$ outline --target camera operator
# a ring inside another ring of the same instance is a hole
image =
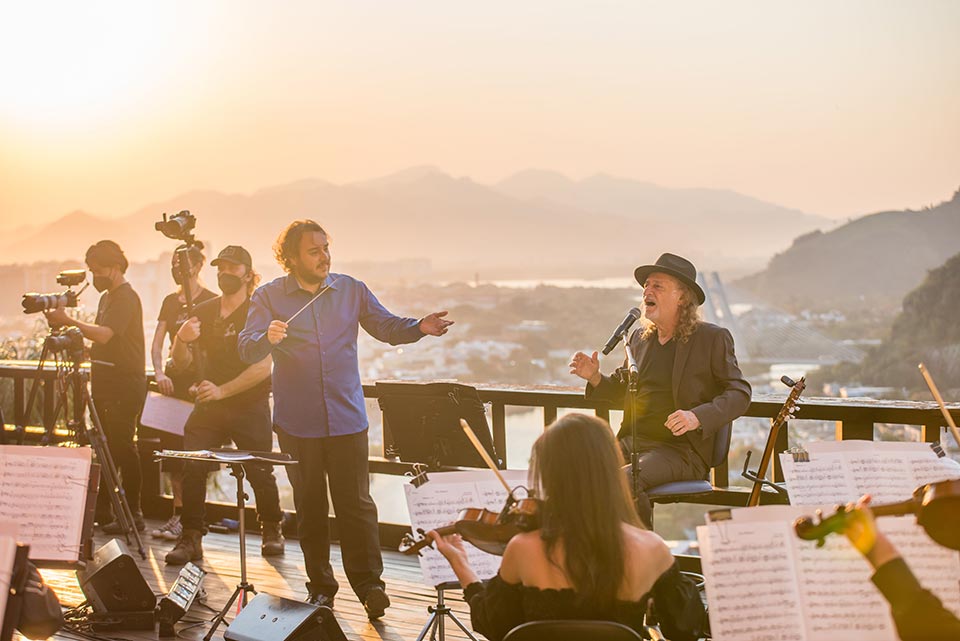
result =
[[[114,462],[121,475],[126,498],[138,530],[144,531],[143,516],[140,507],[141,471],[135,440],[138,416],[142,409],[146,392],[145,353],[141,299],[124,277],[129,264],[121,249],[114,241],[102,240],[87,249],[85,261],[92,275],[93,286],[101,294],[95,324],[85,323],[69,317],[62,307],[44,313],[51,326],[73,325],[79,328],[85,338],[91,340],[91,379],[92,397]],[[97,519],[102,525],[107,519],[110,489],[102,485],[98,496]],[[113,521],[103,526],[103,531],[110,534],[123,533],[119,522]]]
[[[188,246],[182,245],[174,252],[171,262],[172,279],[178,288],[163,299],[151,347],[151,357],[158,389],[162,394],[190,401],[188,389],[196,380],[195,367],[185,371],[172,366],[172,362],[164,362],[163,351],[164,339],[169,337],[171,350],[178,330],[187,319],[186,293],[190,295],[191,301],[195,306],[217,296],[200,283],[199,274],[205,262],[202,243],[196,242]],[[170,475],[173,498],[173,515],[162,525],[151,532],[153,537],[174,541],[178,539],[183,530],[179,520],[183,502],[183,460],[165,460],[162,469]],[[158,431],[161,447],[165,449],[183,450],[184,446],[183,436]],[[184,256],[188,269],[188,282],[183,283],[179,263],[179,256]]]
[[[269,400],[272,359],[270,354],[250,366],[241,360],[237,348],[237,338],[246,321],[251,295],[259,282],[259,276],[253,269],[250,254],[240,246],[226,246],[210,264],[218,268],[218,285],[224,295],[197,306],[194,315],[181,326],[174,343],[173,360],[178,369],[189,366],[193,358],[187,344],[197,343],[203,354],[204,366],[200,383],[196,385],[196,404],[183,429],[186,450],[196,450],[217,447],[231,439],[240,450],[271,451],[273,436]],[[187,460],[183,480],[184,493],[181,520],[183,530],[176,545],[165,557],[166,563],[177,566],[203,557],[204,516],[207,464]],[[246,471],[255,496],[262,534],[261,552],[263,556],[284,554],[284,541],[280,528],[282,516],[276,480],[270,466],[247,465]]]

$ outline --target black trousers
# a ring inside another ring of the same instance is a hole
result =
[[[187,450],[205,449],[219,447],[232,441],[238,449],[252,451],[270,451],[272,447],[272,423],[268,401],[265,397],[251,402],[234,402],[228,399],[210,404],[198,404],[188,418],[184,428],[184,444]],[[204,522],[207,474],[211,471],[211,466],[202,462],[187,461],[184,467],[183,488],[183,506],[181,514],[181,522],[184,528],[205,531]],[[272,466],[244,464],[244,471],[254,491],[258,516],[260,523],[279,523],[282,518],[277,485]]]
[[[107,442],[108,449],[121,478],[121,483],[131,512],[136,513],[141,511],[140,503],[142,476],[138,452],[135,440],[137,429],[138,417],[142,410],[145,398],[145,390],[132,389],[116,395],[94,397],[93,402]],[[101,523],[107,520],[110,509],[110,488],[101,480],[97,502],[97,518]]]
[[[304,438],[293,436],[275,426],[282,451],[289,454],[300,463],[287,468],[294,494],[301,547],[309,580],[306,587],[311,594],[335,595],[339,588],[330,563],[330,535],[328,497],[328,484],[337,520],[344,570],[355,593],[362,601],[371,587],[386,587],[381,579],[383,564],[380,549],[377,508],[369,493],[368,437],[367,430],[354,434],[319,438]]]
[[[652,528],[652,505],[646,493],[648,489],[670,482],[685,480],[700,480],[706,478],[708,471],[707,466],[693,448],[683,441],[675,444],[637,437],[633,450],[640,454],[639,461],[638,487],[633,487],[632,471],[629,464],[626,469],[633,492],[637,511],[642,521],[648,528]],[[619,441],[625,460],[630,464],[631,458],[630,438],[626,438]]]

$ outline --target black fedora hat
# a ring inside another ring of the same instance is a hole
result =
[[[670,253],[663,253],[654,264],[641,266],[636,269],[634,275],[639,284],[643,285],[649,275],[655,272],[664,273],[677,278],[690,287],[696,294],[699,306],[705,302],[705,293],[696,281],[697,271],[693,263],[686,259]]]

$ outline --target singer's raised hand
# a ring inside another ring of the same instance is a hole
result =
[[[586,380],[594,387],[600,384],[601,378],[598,352],[594,351],[591,357],[580,351],[574,354],[569,365],[570,369],[570,373]]]

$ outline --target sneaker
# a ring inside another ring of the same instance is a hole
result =
[[[170,565],[183,565],[189,561],[197,561],[203,558],[202,541],[203,535],[202,531],[187,529],[183,531],[176,545],[165,557],[165,562]]]
[[[261,556],[274,556],[283,555],[285,550],[285,540],[281,531],[280,523],[276,522],[266,522],[261,525],[261,534],[262,538],[261,549]]]
[[[370,589],[365,596],[363,600],[363,605],[369,619],[373,620],[381,618],[385,613],[385,609],[390,606],[390,601],[383,587],[377,586]]]
[[[115,520],[102,526],[102,531],[107,534],[115,535],[120,534],[124,534],[125,532],[118,520]],[[138,532],[144,532],[146,528],[142,512],[134,512],[133,517],[134,525]]]
[[[158,528],[151,530],[151,537],[172,541],[178,540],[183,530],[180,520],[180,515],[174,515]]]

